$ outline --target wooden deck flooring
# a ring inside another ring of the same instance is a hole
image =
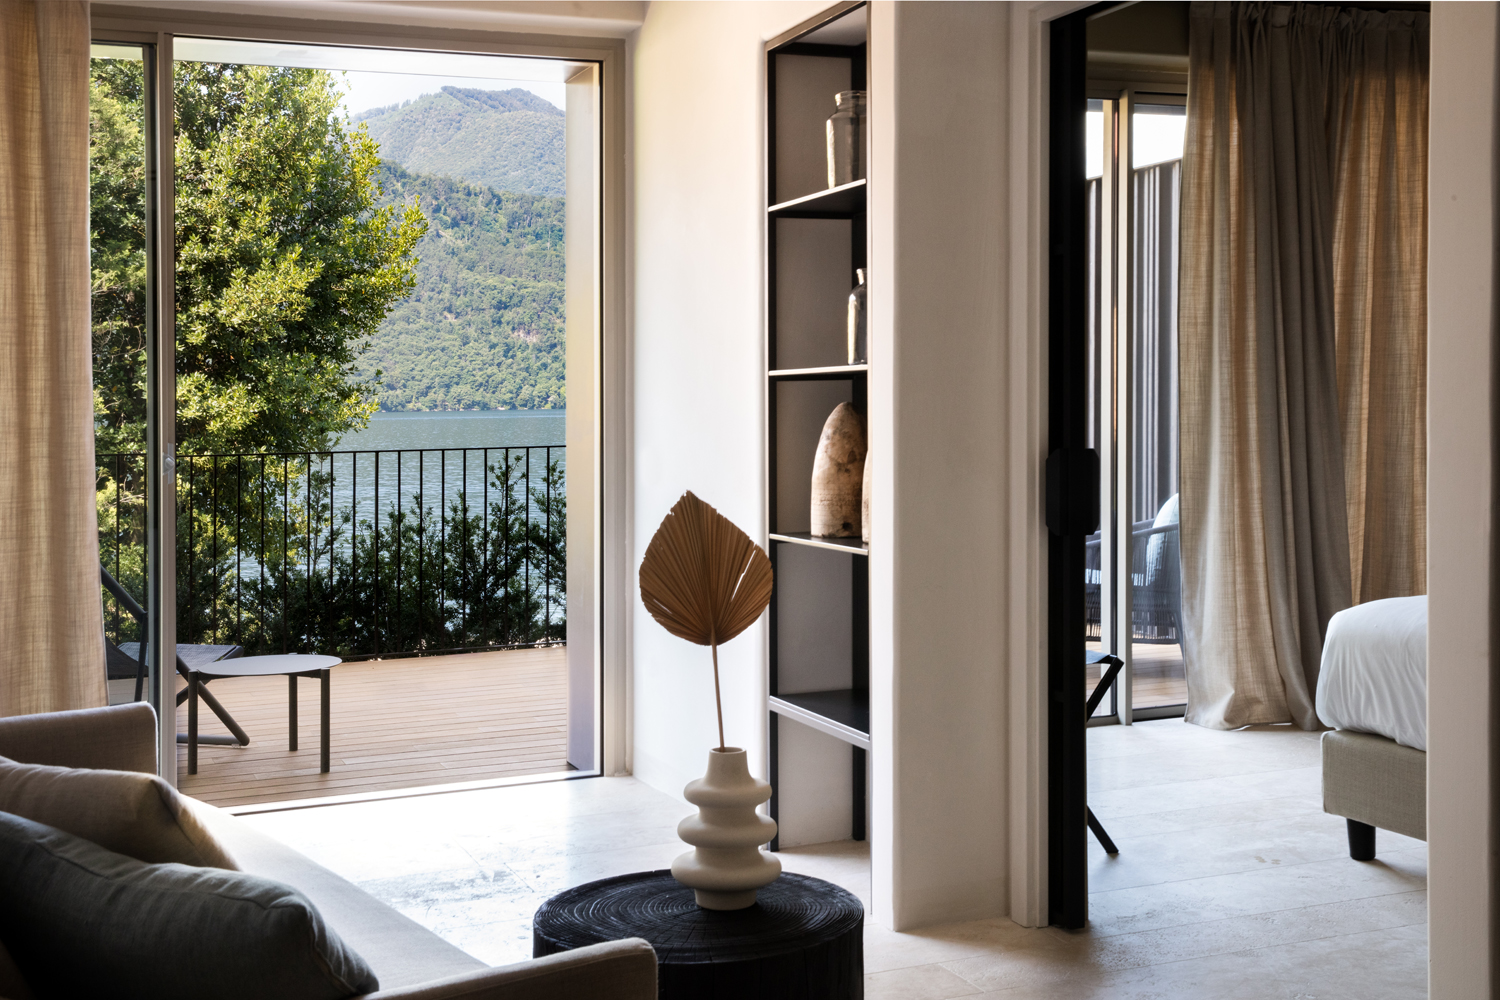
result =
[[[216,805],[228,806],[397,789],[566,770],[567,701],[565,648],[549,648],[349,663],[334,668],[331,681],[331,772],[319,773],[319,688],[315,679],[299,680],[299,751],[288,751],[288,681],[283,677],[220,679],[210,689],[252,738],[248,748],[199,745],[199,774],[187,774],[187,745],[178,744],[178,784],[183,792]],[[220,721],[200,705],[200,731],[205,734],[226,734]],[[178,710],[178,732],[187,732],[187,704]]]
[[[1142,708],[1185,704],[1187,695],[1184,666],[1180,646],[1175,644],[1135,643],[1132,652],[1133,673],[1132,698],[1134,708]],[[1101,676],[1098,665],[1086,667],[1086,689],[1091,693]],[[1091,641],[1086,644],[1090,650],[1098,650],[1102,645],[1096,641]],[[1096,714],[1101,716],[1108,713],[1108,699]]]

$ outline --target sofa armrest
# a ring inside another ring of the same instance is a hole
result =
[[[573,1000],[590,997],[599,1000],[657,1000],[657,958],[650,944],[636,937],[580,948],[526,962],[474,972],[415,986],[384,990],[366,996],[362,1000]]]
[[[115,706],[0,718],[0,755],[19,762],[91,769],[106,769],[156,773],[157,750],[156,715],[150,704],[142,702]]]

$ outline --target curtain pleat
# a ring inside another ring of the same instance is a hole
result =
[[[99,706],[106,702],[94,475],[89,252],[89,12],[87,3],[70,0],[0,0],[0,229],[0,434],[0,643],[0,716]]]
[[[1334,163],[1335,231],[1333,248],[1338,369],[1354,603],[1426,593],[1426,306],[1427,202],[1425,196],[1427,187],[1428,79],[1427,18],[1410,13],[1382,15],[1350,14],[1353,30],[1336,33],[1332,50]]]
[[[1425,15],[1360,11],[1319,4],[1193,3],[1190,12],[1189,121],[1184,160],[1180,313],[1183,615],[1189,721],[1215,728],[1290,721],[1308,730],[1319,726],[1312,702],[1327,620],[1354,601],[1418,586],[1425,523],[1423,429],[1425,368],[1414,361],[1425,349],[1425,243],[1425,102],[1425,35]]]

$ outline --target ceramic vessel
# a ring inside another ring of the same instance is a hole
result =
[[[814,460],[811,485],[810,534],[822,537],[861,537],[861,495],[866,444],[863,419],[850,403],[840,403],[829,416],[822,430]]]
[[[868,343],[866,270],[862,268],[856,270],[857,283],[848,298],[847,317],[848,365],[865,364],[868,359]]]
[[[738,748],[711,749],[706,776],[688,783],[683,794],[700,811],[683,819],[677,828],[680,838],[695,848],[674,860],[671,870],[677,881],[694,889],[698,905],[706,909],[725,910],[743,909],[754,904],[757,890],[775,880],[782,870],[779,860],[759,848],[775,836],[777,823],[757,812],[757,807],[771,797],[771,785],[750,775],[745,750]]]
[[[839,186],[865,177],[866,91],[851,90],[835,94],[836,110],[826,123],[828,187]]]
[[[863,542],[867,544],[870,542],[870,531],[871,519],[870,512],[872,484],[872,471],[871,458],[867,449],[863,465],[861,499],[861,537]]]

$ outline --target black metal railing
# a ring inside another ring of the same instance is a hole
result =
[[[177,464],[177,642],[240,645],[249,653],[321,651],[352,659],[560,644],[566,637],[566,529],[565,446],[513,447],[180,455]],[[100,454],[98,460],[101,560],[129,591],[144,594],[144,498],[139,487],[145,459],[139,454]],[[135,640],[133,621],[105,605],[113,642]]]

